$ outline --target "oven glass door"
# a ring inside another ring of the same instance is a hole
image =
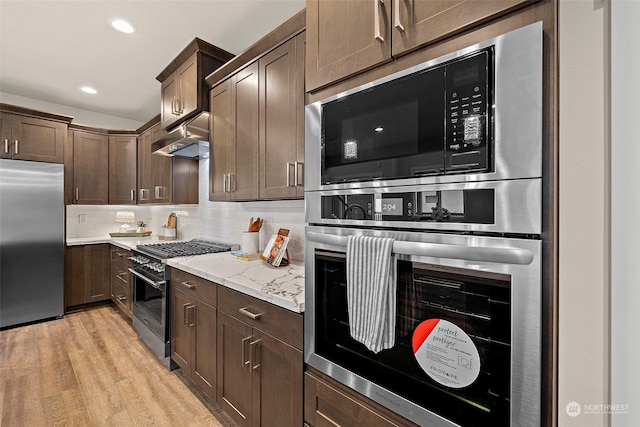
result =
[[[509,275],[474,271],[458,268],[435,268],[431,265],[399,260],[397,266],[397,290],[396,339],[394,347],[375,354],[350,336],[346,296],[346,258],[344,253],[315,250],[315,350],[317,354],[381,386],[430,411],[464,426],[471,425],[508,426],[510,421],[511,341],[511,281]],[[451,333],[460,338],[467,334],[467,349],[478,351],[448,351],[445,333]],[[436,321],[439,327],[426,334],[424,328]],[[423,346],[418,346],[422,332]],[[419,356],[428,347],[429,351]]]
[[[166,328],[166,288],[164,284],[158,285],[134,275],[134,303],[133,314],[145,324],[157,336],[164,341],[167,339]]]

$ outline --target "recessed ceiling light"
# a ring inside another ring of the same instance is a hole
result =
[[[133,26],[129,23],[126,21],[120,19],[116,19],[112,21],[111,20],[111,25],[117,30],[121,32],[129,34],[129,33],[133,33],[135,30]]]
[[[95,94],[98,92],[93,88],[88,86],[84,86],[80,88],[83,92],[90,94]]]

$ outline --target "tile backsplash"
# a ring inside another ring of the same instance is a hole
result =
[[[90,205],[67,205],[67,238],[108,236],[108,232],[118,232],[121,224],[115,222],[116,212],[120,210],[134,211],[136,221],[144,221],[153,235],[158,235],[172,212],[178,216],[177,227],[178,238],[184,240],[198,238],[240,244],[242,231],[247,231],[250,218],[264,218],[264,223],[260,233],[259,249],[263,249],[270,236],[280,228],[290,229],[289,251],[292,258],[298,260],[304,260],[304,200],[237,202],[208,202],[209,168],[209,160],[203,158],[200,162],[199,191],[199,205],[187,205],[122,206],[114,205],[98,206]]]

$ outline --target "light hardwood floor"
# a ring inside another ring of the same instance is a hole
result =
[[[179,371],[169,372],[138,339],[133,329],[112,306],[104,306],[69,314],[61,319],[0,331],[0,427],[27,426],[31,427],[46,426],[220,426],[229,425],[224,416],[218,420],[181,380]]]

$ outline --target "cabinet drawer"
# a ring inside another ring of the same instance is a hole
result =
[[[132,257],[132,252],[128,250],[112,245],[111,248],[111,261],[113,261],[120,260],[128,265],[132,264],[128,258]]]
[[[130,289],[125,285],[118,283],[115,288],[115,293],[114,297],[115,303],[124,309],[127,316],[131,311],[131,306]]]
[[[218,295],[218,309],[225,312],[258,329],[281,340],[294,347],[301,350],[303,346],[303,316],[299,314],[274,305],[223,286],[219,286]]]
[[[217,285],[212,282],[183,271],[173,268],[171,270],[171,283],[173,287],[183,290],[184,292],[201,300],[214,307],[217,305]]]

